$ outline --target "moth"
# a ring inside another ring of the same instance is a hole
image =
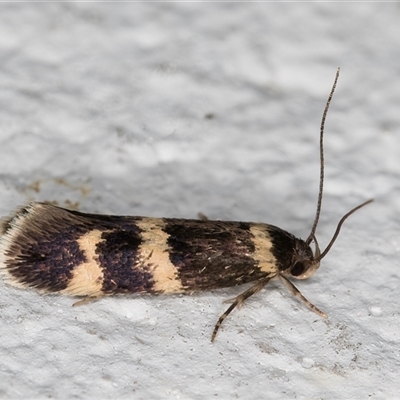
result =
[[[322,317],[327,316],[304,297],[288,278],[306,279],[315,273],[335,241],[345,220],[357,210],[373,200],[369,200],[350,211],[342,217],[330,242],[321,253],[315,234],[321,210],[324,176],[323,136],[326,117],[339,75],[339,68],[325,107],[320,128],[320,181],[316,214],[311,231],[306,240],[299,239],[278,227],[263,223],[234,222],[203,219],[152,218],[135,216],[120,216],[88,214],[62,208],[46,203],[34,202],[18,210],[3,220],[0,229],[0,270],[7,283],[22,288],[34,288],[43,293],[55,293],[84,297],[78,304],[105,296],[117,294],[160,293],[185,293],[231,287],[251,283],[250,287],[233,299],[231,305],[218,319],[211,337],[213,342],[222,323],[235,307],[241,306],[244,301],[258,292],[273,278],[279,278],[292,294],[303,301],[307,306]],[[315,246],[314,253],[310,246],[313,241]]]

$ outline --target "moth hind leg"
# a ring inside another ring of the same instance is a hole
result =
[[[94,302],[104,297],[103,295],[99,295],[97,296],[87,296],[78,301],[72,304],[74,305],[71,306],[75,307],[83,305]]]
[[[209,219],[206,215],[201,212],[199,212],[198,215],[198,219],[204,221],[208,221]]]
[[[216,324],[211,338],[211,342],[213,342],[221,325],[226,318],[236,307],[240,308],[244,301],[253,295],[259,292],[269,281],[272,277],[263,278],[255,284],[232,300],[234,301],[227,310],[221,315]]]

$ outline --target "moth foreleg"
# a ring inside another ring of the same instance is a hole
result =
[[[227,310],[223,313],[219,319],[216,324],[211,338],[211,342],[213,342],[221,325],[225,319],[236,307],[240,307],[244,301],[254,294],[260,291],[269,281],[273,277],[267,277],[269,278],[264,278],[260,280],[255,284],[232,300],[234,301]]]
[[[292,295],[298,298],[304,302],[309,308],[320,316],[326,318],[329,316],[320,310],[302,295],[300,291],[294,286],[294,284],[285,277],[283,275],[279,274],[279,278],[284,285],[288,288]]]

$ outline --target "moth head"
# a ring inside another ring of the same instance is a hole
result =
[[[321,253],[317,242],[314,237],[315,247],[315,255],[313,252],[309,244],[304,241],[300,239],[296,239],[292,260],[290,264],[289,268],[282,272],[284,276],[293,278],[298,279],[307,279],[316,272],[320,265],[320,255]]]

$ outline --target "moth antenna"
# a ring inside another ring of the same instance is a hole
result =
[[[316,235],[313,235],[312,240],[314,241],[315,247],[315,252],[314,256],[316,259],[320,259],[319,258],[321,254],[321,253],[318,242],[315,236]]]
[[[310,233],[306,241],[307,244],[310,244],[315,237],[315,233],[318,223],[320,215],[321,209],[323,192],[324,176],[324,162],[323,139],[325,124],[325,122],[329,108],[337,83],[339,76],[340,70],[340,66],[337,70],[335,78],[330,94],[326,103],[321,122],[320,129],[320,175],[319,190],[316,213],[313,225]]]
[[[324,251],[315,258],[315,261],[319,261],[326,256],[326,255],[330,250],[337,238],[340,232],[340,230],[342,226],[346,219],[356,211],[373,201],[373,199],[371,199],[359,205],[351,210],[342,217],[338,224],[335,232],[331,240],[327,246]],[[311,238],[314,239],[316,238]]]

